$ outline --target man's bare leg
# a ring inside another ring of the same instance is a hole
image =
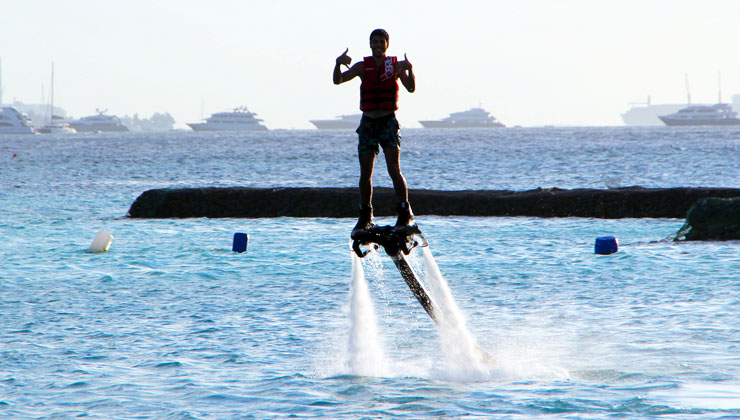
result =
[[[394,187],[395,192],[399,202],[408,202],[408,193],[406,180],[401,171],[400,166],[400,150],[396,147],[391,146],[384,149],[384,154],[389,175],[391,177]]]
[[[374,219],[372,205],[372,195],[373,191],[372,178],[376,155],[371,153],[359,156],[360,168],[360,177],[359,186],[361,201],[359,210],[360,214],[357,224],[353,229],[353,233],[357,231],[366,230],[374,223]]]
[[[408,200],[408,190],[405,178],[401,172],[400,165],[400,149],[396,147],[387,147],[384,151],[388,172],[394,184],[394,189],[399,202],[397,209],[398,217],[395,227],[398,228],[407,226],[414,223],[414,216],[411,210]]]
[[[361,204],[372,206],[372,197],[373,191],[372,178],[376,156],[371,153],[359,156],[360,168],[360,176],[359,187],[361,199]]]

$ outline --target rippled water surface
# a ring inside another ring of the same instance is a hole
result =
[[[0,137],[0,239],[0,418],[150,418],[154,419],[349,418],[740,418],[740,249],[737,242],[674,243],[668,240],[684,223],[676,219],[578,219],[423,217],[417,219],[472,335],[495,362],[485,375],[473,374],[442,349],[443,337],[415,300],[387,256],[373,255],[363,262],[378,331],[377,346],[387,355],[381,374],[359,374],[351,368],[350,302],[351,261],[347,238],[353,219],[199,219],[131,220],[124,215],[136,196],[150,188],[194,186],[355,186],[358,176],[353,132],[275,131],[269,133],[230,135],[187,133]],[[403,169],[411,188],[460,189],[604,188],[608,185],[740,187],[740,130],[657,128],[520,128],[464,131],[404,130]],[[594,238],[612,234],[620,240],[620,252],[606,257],[593,254]],[[87,252],[93,237],[102,228],[115,236],[107,253]],[[250,234],[247,253],[231,252],[234,231]],[[383,167],[378,165],[375,186],[391,186]]]

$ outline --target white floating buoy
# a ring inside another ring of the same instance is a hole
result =
[[[113,236],[109,233],[103,230],[101,230],[96,234],[90,247],[90,250],[96,252],[107,252],[112,242]]]
[[[607,255],[618,252],[618,244],[617,239],[613,236],[605,236],[596,238],[595,245],[595,253],[602,255]]]

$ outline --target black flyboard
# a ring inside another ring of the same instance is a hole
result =
[[[426,246],[427,242],[416,224],[399,229],[395,229],[391,226],[380,226],[374,225],[368,229],[353,232],[351,236],[353,240],[352,248],[359,258],[363,258],[371,251],[381,246],[393,261],[410,289],[421,305],[435,323],[440,324],[435,317],[434,307],[430,298],[420,283],[405,257],[415,247],[419,245],[417,238],[421,239],[421,246]],[[494,364],[494,359],[476,344],[476,348],[482,361],[490,364]]]
[[[363,258],[372,250],[382,246],[386,252],[391,258],[408,286],[421,305],[431,318],[436,322],[433,304],[405,257],[420,243],[414,238],[419,237],[425,245],[426,241],[416,224],[402,228],[396,229],[392,226],[380,226],[374,225],[368,229],[353,232],[351,236],[353,240],[352,248],[359,258]],[[372,247],[363,251],[362,247]]]

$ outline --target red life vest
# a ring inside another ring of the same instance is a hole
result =
[[[386,56],[383,69],[378,69],[373,56],[364,57],[364,65],[362,81],[360,88],[360,109],[363,111],[386,110],[394,111],[398,109],[398,95],[399,87],[394,72],[397,57],[393,56]]]

